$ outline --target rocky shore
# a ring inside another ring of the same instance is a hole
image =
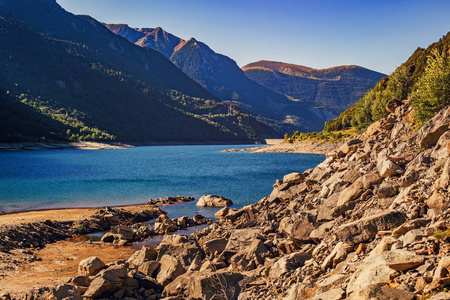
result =
[[[220,220],[192,235],[166,235],[156,248],[144,247],[127,259],[106,264],[96,257],[88,257],[80,263],[78,272],[59,285],[34,287],[28,294],[27,299],[126,299],[131,300],[174,299],[266,299],[270,300],[325,299],[450,299],[450,221],[449,199],[450,179],[450,108],[445,108],[418,131],[410,121],[412,112],[408,101],[392,106],[390,116],[373,124],[365,131],[327,154],[326,160],[313,169],[287,175],[275,182],[272,193],[258,202],[240,209],[222,208],[216,215]]]

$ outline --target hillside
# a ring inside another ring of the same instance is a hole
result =
[[[325,130],[329,131],[345,129],[353,126],[361,130],[383,117],[388,113],[384,110],[390,100],[400,100],[408,98],[412,99],[417,98],[417,91],[423,89],[424,85],[430,86],[439,81],[442,83],[448,82],[450,86],[449,78],[443,78],[421,85],[421,80],[425,80],[426,69],[429,61],[433,61],[438,56],[443,55],[444,62],[447,59],[447,67],[440,63],[441,66],[436,66],[442,74],[448,72],[448,59],[450,44],[450,31],[437,42],[432,44],[426,48],[417,48],[407,61],[400,66],[389,76],[379,81],[374,88],[370,90],[353,106],[344,112],[337,118],[326,123]],[[417,125],[421,124],[435,114],[438,109],[448,104],[448,86],[446,89],[445,85],[434,89],[434,91],[441,91],[443,94],[440,100],[441,104],[435,103],[428,103],[426,110],[431,110],[427,113],[427,117],[416,119]],[[421,106],[423,101],[411,101],[417,113],[421,114]],[[430,99],[437,96],[440,92],[430,92],[435,95],[427,95]],[[433,76],[430,71],[427,76]],[[396,101],[391,102],[394,106]],[[443,98],[447,98],[446,102]]]
[[[6,119],[2,120],[2,141],[13,141],[33,139],[44,137],[53,139],[90,140],[134,142],[159,141],[242,141],[273,135],[273,131],[249,116],[237,111],[227,116],[228,107],[182,72],[161,54],[151,49],[139,47],[112,33],[94,19],[86,16],[75,16],[65,11],[54,0],[17,0],[0,3],[0,65],[0,99],[7,110],[2,112]],[[16,131],[27,122],[29,115],[44,120],[30,137],[30,130]],[[36,131],[40,126],[43,130]]]
[[[326,69],[314,69],[303,66],[278,62],[268,61],[260,61],[246,65],[242,68],[246,76],[261,85],[267,88],[301,102],[307,103],[312,107],[321,108],[335,115],[339,114],[355,103],[370,89],[380,80],[386,75],[357,66],[342,66]]]
[[[207,45],[195,39],[183,40],[159,28],[154,29],[148,28],[138,28],[134,29],[122,24],[106,24],[107,28],[116,33],[143,47],[148,47],[160,51],[186,74],[217,97],[224,101],[228,101],[237,104],[245,112],[251,113],[267,124],[278,130],[280,134],[293,130],[307,131],[312,130],[321,130],[325,121],[334,116],[323,109],[309,106],[308,104],[292,101],[285,96],[268,89],[247,78],[236,62],[227,56],[216,53]]]

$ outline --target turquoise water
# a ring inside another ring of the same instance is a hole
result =
[[[244,148],[249,146],[224,145],[199,146],[155,146],[108,150],[66,150],[15,152],[0,152],[0,210],[8,212],[37,209],[79,207],[94,207],[146,203],[148,199],[176,195],[192,196],[197,199],[204,194],[218,194],[232,199],[236,208],[251,204],[270,194],[274,181],[291,172],[298,172],[314,167],[324,160],[323,156],[307,154],[279,154],[240,152],[223,153],[222,150],[234,148]],[[164,207],[173,218],[184,215],[191,216],[198,212],[210,217],[217,209],[199,209],[193,203]]]

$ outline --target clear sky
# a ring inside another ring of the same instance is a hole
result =
[[[102,22],[109,23],[124,23],[134,27],[161,27],[167,31],[183,39],[194,37],[210,46],[214,51],[228,56],[235,60],[241,67],[248,63],[260,60],[271,60],[297,64],[315,68],[323,68],[352,64],[389,74],[409,57],[417,47],[426,47],[450,31],[450,0],[204,0],[56,0],[64,9],[75,14],[87,14]]]

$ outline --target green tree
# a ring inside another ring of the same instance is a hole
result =
[[[434,114],[446,106],[450,104],[450,61],[448,53],[442,53],[434,49],[429,57],[428,56],[427,66],[423,75],[418,81],[415,86],[415,91],[412,96],[412,103],[415,114],[415,120],[420,126],[435,115]]]

